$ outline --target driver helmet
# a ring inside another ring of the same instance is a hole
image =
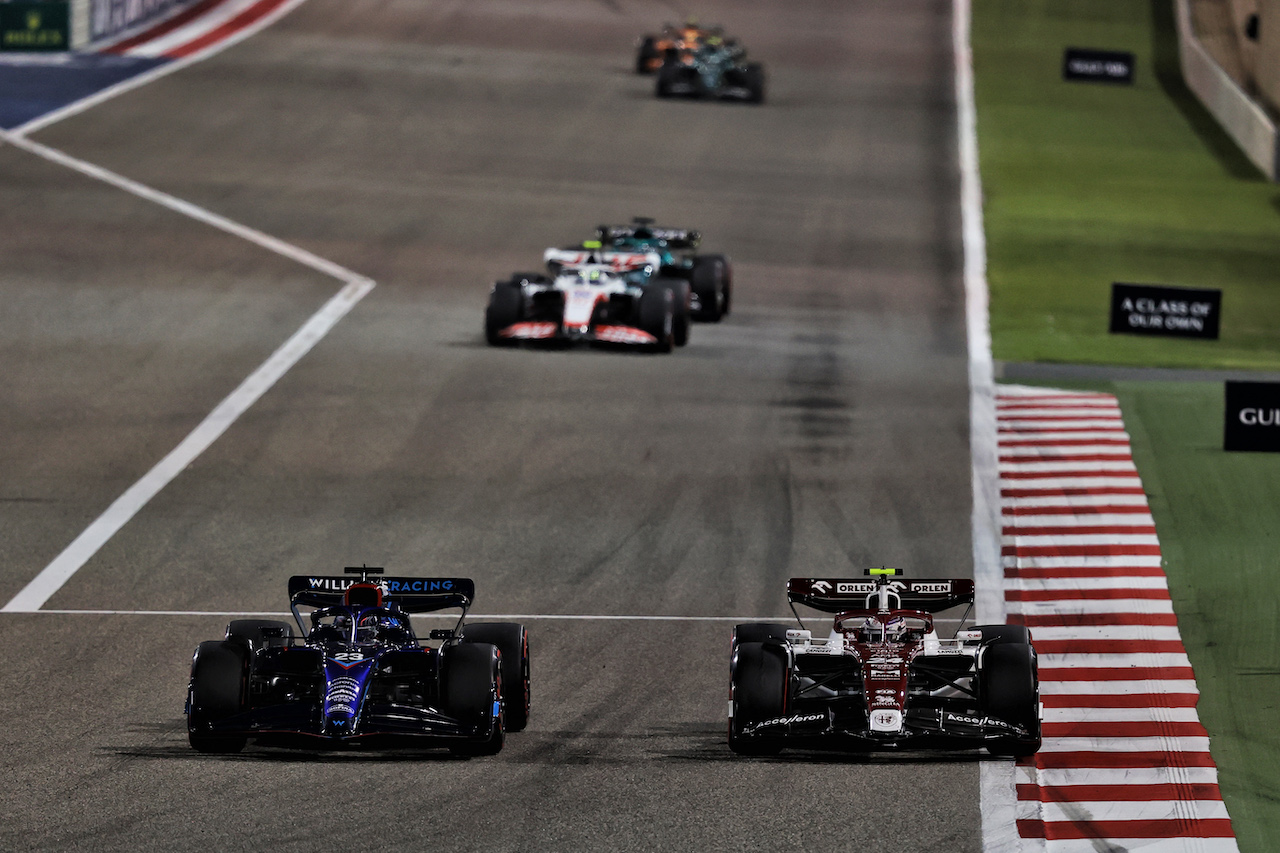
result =
[[[888,642],[901,642],[905,640],[907,636],[908,627],[906,619],[901,616],[896,616],[889,619],[885,624],[885,640]]]
[[[859,639],[863,642],[878,642],[880,634],[880,623],[875,617],[866,617],[858,630]]]

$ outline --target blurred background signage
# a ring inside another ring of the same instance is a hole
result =
[[[1111,300],[1110,333],[1120,333],[1217,339],[1219,335],[1221,290],[1117,283],[1113,283]]]

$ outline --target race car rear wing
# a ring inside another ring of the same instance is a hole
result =
[[[643,221],[630,225],[602,225],[597,228],[597,234],[602,241],[609,242],[618,239],[629,239],[634,238],[638,230],[642,229],[655,238],[666,241],[668,248],[675,249],[693,249],[698,247],[701,237],[697,230],[654,227]]]
[[[909,609],[935,613],[975,601],[974,582],[969,579],[901,579],[889,581],[840,578],[827,579],[791,578],[788,583],[788,601],[793,604],[799,603],[824,612],[835,613],[857,609],[877,609],[880,587],[886,586],[892,599],[897,599],[897,609]]]
[[[624,252],[599,249],[568,249],[548,248],[544,253],[544,263],[562,268],[593,264],[609,265],[615,273],[650,266],[656,269],[661,266],[661,256],[651,252]]]
[[[394,603],[405,613],[426,613],[448,608],[468,609],[474,600],[475,589],[473,580],[464,578],[384,577],[367,580],[382,588],[384,603]],[[345,591],[354,583],[361,582],[359,578],[309,575],[290,577],[288,586],[291,608],[300,605],[325,607],[343,604]]]

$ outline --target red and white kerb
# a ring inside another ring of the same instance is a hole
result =
[[[1198,690],[1177,626],[1162,565],[1159,541],[1115,396],[1015,386],[997,386],[997,412],[1002,518],[1002,554],[1008,622],[1029,626],[1038,652],[1044,720],[1042,750],[1016,767],[1017,828],[1027,850],[1068,853],[1121,849],[1154,853],[1237,853],[1238,849],[1220,790],[1207,734],[1196,713]]]

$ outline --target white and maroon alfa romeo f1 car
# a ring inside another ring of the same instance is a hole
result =
[[[1028,630],[1020,625],[988,625],[957,631],[952,639],[939,638],[933,614],[975,601],[973,580],[897,580],[895,569],[871,569],[867,579],[790,579],[787,597],[801,627],[769,623],[737,624],[732,642],[728,743],[739,754],[775,754],[783,748],[855,750],[984,748],[993,755],[1024,756],[1037,752],[1041,743],[1037,659]],[[834,615],[831,630],[818,638],[805,626],[794,606],[799,604]]]
[[[690,286],[688,281],[658,277],[661,258],[655,253],[602,252],[599,241],[588,241],[582,250],[548,249],[544,256],[550,275],[517,273],[508,280],[494,283],[485,316],[486,340],[492,345],[510,345],[520,341],[547,340],[632,345],[664,352],[685,344],[689,335]]]

